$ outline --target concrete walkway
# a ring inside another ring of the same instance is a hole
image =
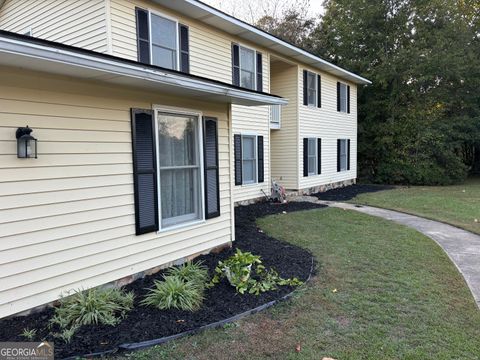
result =
[[[407,226],[413,228],[434,240],[440,245],[457,267],[465,279],[473,295],[478,307],[480,308],[480,236],[470,232],[439,222],[430,220],[416,216],[389,210],[366,206],[361,206],[352,204],[317,200],[315,202],[324,204],[329,206],[356,211],[390,220]]]

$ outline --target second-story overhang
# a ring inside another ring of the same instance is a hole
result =
[[[141,64],[137,62],[44,40],[37,39],[0,30],[0,66],[6,66],[25,69],[86,80],[96,81],[117,86],[128,86],[196,99],[216,103],[227,103],[250,106],[267,105],[287,105],[287,100],[278,96],[246,89],[209,79],[169,70],[154,66]]]

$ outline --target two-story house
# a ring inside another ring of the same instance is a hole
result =
[[[96,286],[120,280],[125,282],[157,269],[230,244],[234,239],[234,204],[259,198],[270,192],[270,180],[274,178],[291,190],[307,190],[327,185],[353,182],[356,177],[356,86],[370,82],[196,0],[116,0],[42,1],[0,0],[0,279],[0,318],[54,301],[65,291]]]

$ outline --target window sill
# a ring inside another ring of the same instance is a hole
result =
[[[260,184],[257,182],[254,182],[250,183],[245,183],[239,186],[244,187],[250,187],[255,186]]]
[[[166,227],[157,231],[157,234],[163,234],[171,231],[178,230],[189,227],[191,227],[203,224],[207,222],[207,220],[205,219],[197,219],[199,220],[194,220],[190,222],[187,222],[176,225]]]

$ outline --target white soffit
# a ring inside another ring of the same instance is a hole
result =
[[[79,79],[100,81],[106,84],[132,86],[155,91],[212,102],[252,106],[265,105],[285,105],[289,102],[283,98],[229,86],[225,84],[178,73],[170,72],[133,62],[127,62],[122,60],[83,51],[78,51],[69,47],[53,46],[38,40],[20,38],[13,36],[4,36],[0,35],[0,65],[66,76]]]

